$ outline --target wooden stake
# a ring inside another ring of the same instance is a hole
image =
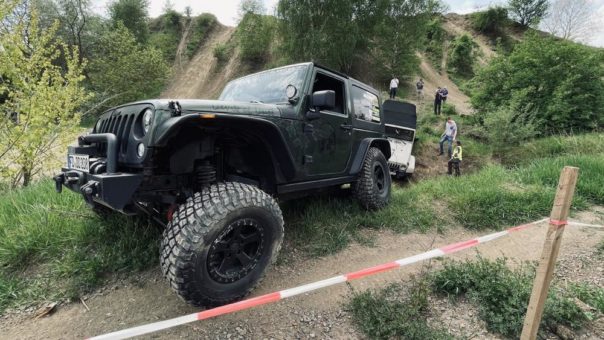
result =
[[[567,220],[578,177],[578,168],[567,166],[562,170],[553,206],[550,217],[550,224],[546,236],[528,307],[520,340],[532,340],[536,339],[537,334],[541,320],[545,302],[547,297],[561,242],[562,237]]]

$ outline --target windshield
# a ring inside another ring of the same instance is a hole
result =
[[[286,86],[293,85],[301,92],[307,65],[294,66],[271,70],[237,79],[229,83],[223,91],[219,99],[226,101],[261,102],[264,103],[287,103]]]

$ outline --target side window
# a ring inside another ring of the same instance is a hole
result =
[[[344,83],[337,79],[321,73],[317,72],[316,75],[313,87],[313,93],[318,91],[329,90],[335,91],[335,108],[330,111],[342,114],[346,114],[345,107],[345,100]]]
[[[352,95],[354,112],[357,119],[359,119],[371,122],[380,122],[380,109],[379,100],[378,96],[372,93],[355,86],[352,86]]]

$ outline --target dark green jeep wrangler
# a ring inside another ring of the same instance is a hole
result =
[[[391,190],[390,167],[400,168],[402,164],[389,164],[391,149],[388,137],[413,143],[415,131],[415,111],[408,113],[414,124],[393,128],[385,123],[384,112],[402,112],[409,108],[395,101],[381,102],[378,91],[345,75],[311,63],[305,63],[270,70],[237,79],[228,84],[218,100],[150,100],[123,105],[109,110],[101,116],[91,134],[79,136],[78,145],[69,147],[66,166],[55,179],[58,192],[65,186],[81,195],[97,213],[117,211],[127,214],[147,214],[165,227],[160,254],[162,271],[175,291],[186,301],[196,306],[211,306],[223,304],[242,298],[254,287],[278,253],[283,239],[283,218],[275,197],[283,199],[351,183],[352,192],[365,209],[378,209],[388,204]]]

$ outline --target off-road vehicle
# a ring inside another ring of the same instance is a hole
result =
[[[279,251],[284,235],[282,214],[276,200],[315,192],[322,189],[350,184],[352,193],[365,209],[378,209],[388,204],[391,191],[390,171],[398,172],[412,169],[410,152],[399,161],[389,164],[392,150],[388,137],[398,141],[413,142],[415,131],[415,107],[393,101],[381,102],[378,91],[345,75],[311,63],[304,63],[270,70],[233,80],[226,86],[218,100],[148,100],[119,106],[103,113],[90,134],[79,136],[78,145],[69,147],[66,165],[55,179],[57,192],[64,186],[82,195],[94,210],[100,212],[116,211],[126,214],[144,213],[165,226],[160,252],[161,269],[173,288],[186,302],[199,306],[221,305],[242,298],[256,285]]]

